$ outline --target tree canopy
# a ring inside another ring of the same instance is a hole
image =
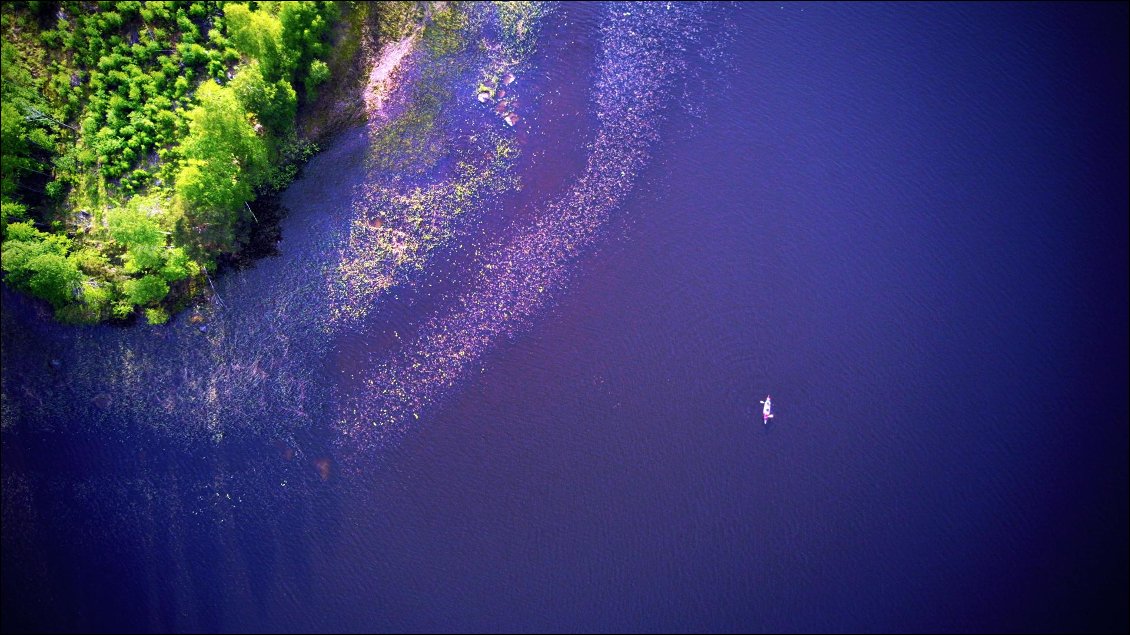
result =
[[[229,250],[234,238],[234,225],[241,215],[245,204],[254,198],[253,186],[266,168],[266,147],[253,128],[242,104],[233,89],[209,81],[200,87],[197,94],[200,105],[189,114],[189,135],[181,146],[187,162],[177,175],[177,192],[187,220],[214,244]]]
[[[336,2],[196,2],[2,3],[0,12],[3,42],[0,78],[0,232],[5,280],[13,287],[51,302],[61,320],[89,322],[136,315],[140,306],[149,322],[162,323],[180,300],[202,288],[204,268],[243,248],[254,219],[248,206],[260,191],[278,191],[297,171],[294,163],[308,156],[294,130],[300,92],[310,99],[329,76],[326,39],[337,14]]]

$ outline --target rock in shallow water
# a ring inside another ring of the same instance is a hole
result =
[[[91,401],[96,407],[102,410],[108,409],[112,403],[112,397],[107,393],[98,393]]]

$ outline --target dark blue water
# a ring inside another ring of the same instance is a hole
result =
[[[593,249],[577,260],[567,286],[527,329],[501,341],[419,421],[361,465],[322,478],[317,461],[337,460],[330,413],[322,426],[285,439],[236,430],[224,443],[170,444],[141,428],[106,424],[87,436],[9,423],[4,431],[3,630],[1069,631],[1126,631],[1128,616],[1128,188],[1128,58],[1126,5],[741,5],[713,12],[677,97],[667,109],[649,160]],[[536,103],[522,170],[550,197],[569,184],[597,124],[574,90],[594,69],[602,8],[566,7],[551,19],[528,93]],[[5,290],[4,373],[53,374],[38,338],[55,330]],[[308,227],[322,187],[350,166],[352,135],[313,162],[291,198],[291,228]],[[326,392],[348,396],[381,346],[364,344],[364,331],[339,337],[311,382],[340,365],[349,371]],[[410,323],[447,302],[440,283],[433,299],[389,298],[364,328],[384,334],[383,318]],[[4,407],[49,413],[56,392],[8,394]],[[534,214],[539,196],[527,190],[500,214],[510,223]],[[434,264],[445,280],[465,255],[454,247]],[[772,393],[777,417],[763,427],[757,401]],[[269,276],[270,260],[247,276]]]

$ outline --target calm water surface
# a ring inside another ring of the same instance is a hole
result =
[[[312,162],[288,194],[282,255],[218,282],[228,309],[212,324],[242,350],[261,346],[271,371],[308,389],[307,411],[288,414],[288,395],[239,386],[218,422],[202,424],[178,407],[149,419],[116,392],[111,405],[86,406],[83,354],[104,353],[106,371],[144,393],[148,370],[122,371],[123,359],[165,358],[183,387],[195,371],[219,363],[183,316],[167,329],[67,329],[51,324],[28,302],[4,290],[3,621],[4,630],[298,630],[995,631],[1126,630],[1128,586],[1127,38],[1125,5],[744,4],[710,8],[686,51],[669,54],[682,68],[652,120],[657,136],[596,235],[568,260],[552,297],[518,328],[502,331],[458,379],[382,441],[342,442],[352,410],[371,400],[367,381],[436,315],[449,315],[490,282],[471,275],[483,253],[515,243],[577,182],[602,131],[591,92],[611,37],[599,27],[626,6],[565,5],[548,20],[534,70],[519,80],[528,114],[519,125],[521,192],[493,206],[413,279],[352,328],[326,333],[301,309],[318,294],[299,283],[328,257],[319,247],[348,214],[350,190],[365,180],[366,131],[348,132]],[[291,299],[275,322],[287,341],[248,336],[283,295]],[[769,392],[778,415],[762,426],[758,401]]]

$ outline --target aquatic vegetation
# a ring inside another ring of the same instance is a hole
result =
[[[501,32],[502,46],[500,50],[505,51],[510,58],[502,61],[511,65],[519,65],[530,59],[536,51],[537,37],[541,21],[554,10],[555,4],[551,2],[513,1],[496,1],[492,3],[496,8]]]
[[[446,311],[430,316],[414,338],[377,366],[367,383],[369,390],[348,406],[340,422],[344,445],[362,444],[400,432],[403,422],[416,420],[436,400],[462,379],[500,337],[520,332],[568,281],[574,260],[596,242],[609,218],[631,189],[636,176],[645,165],[670,96],[684,71],[685,61],[681,53],[701,29],[701,8],[693,5],[648,5],[612,5],[601,28],[600,74],[593,91],[600,126],[584,170],[564,195],[545,206],[531,222],[499,240],[479,257],[472,285]]]
[[[341,247],[337,275],[330,278],[331,296],[330,326],[354,320],[367,314],[383,291],[406,281],[410,272],[424,267],[433,251],[456,236],[459,216],[472,209],[478,209],[520,185],[512,170],[520,150],[514,141],[483,122],[466,118],[465,86],[504,63],[514,65],[524,61],[521,51],[508,49],[504,44],[471,49],[464,44],[471,38],[486,39],[486,33],[499,30],[501,11],[492,5],[456,5],[435,13],[423,32],[423,46],[407,54],[396,73],[394,94],[383,96],[387,115],[375,114],[371,124],[370,153],[373,182],[353,195],[353,217]],[[530,25],[527,40],[533,38],[536,21],[526,17]]]
[[[468,16],[460,9],[453,6],[445,6],[431,15],[430,20],[424,29],[423,42],[430,52],[437,57],[445,57],[460,53],[467,45],[466,31],[468,26]]]
[[[355,213],[337,269],[337,275],[331,277],[331,323],[360,317],[367,313],[382,292],[405,281],[410,272],[424,267],[433,251],[455,235],[457,219],[467,211],[482,205],[493,197],[516,188],[519,183],[510,170],[518,153],[510,140],[493,134],[485,133],[460,153],[466,160],[458,160],[452,175],[421,187],[369,185],[354,198]]]
[[[381,18],[379,28],[379,34],[382,40],[389,42],[400,40],[407,36],[416,26],[423,17],[423,13],[420,3],[411,1],[399,0],[391,0],[378,5],[381,12]]]
[[[389,71],[396,75],[391,81],[396,90],[380,99],[388,113],[371,113],[372,137],[370,155],[375,168],[402,174],[406,172],[425,173],[436,165],[443,156],[451,151],[448,132],[442,124],[445,110],[450,110],[455,93],[454,86],[467,67],[477,61],[464,55],[466,32],[469,28],[469,20],[463,11],[454,7],[447,7],[435,14],[421,29],[423,46],[405,50],[408,58],[402,61],[403,53],[394,59],[398,67]],[[404,42],[410,48],[416,44],[414,38]]]

